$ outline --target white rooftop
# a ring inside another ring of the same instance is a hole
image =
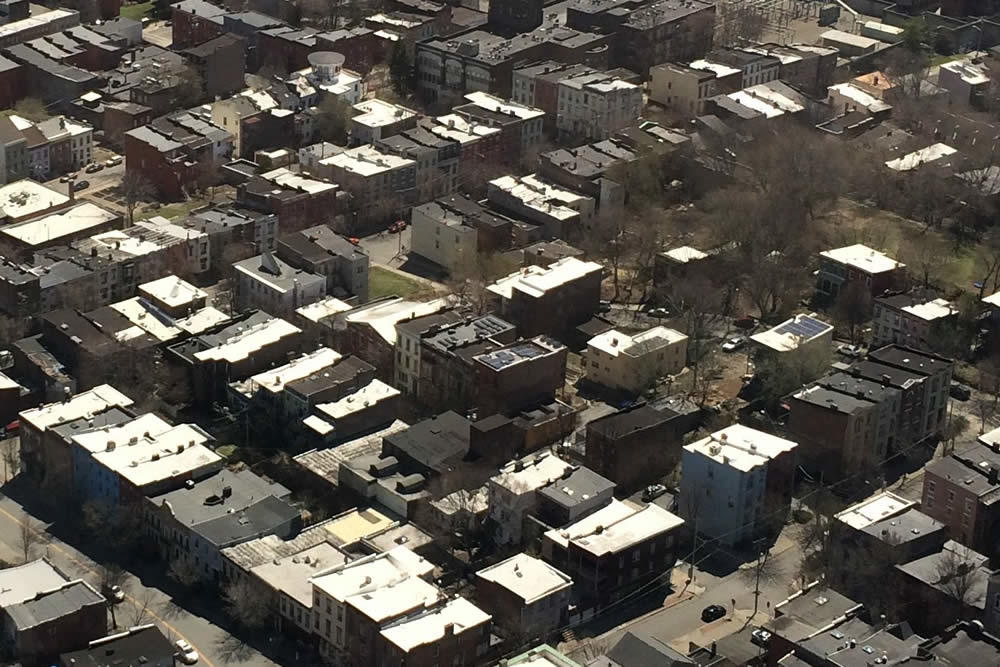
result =
[[[740,74],[741,70],[722,63],[713,62],[705,59],[699,59],[690,63],[689,66],[694,69],[713,72],[718,77],[730,76]]]
[[[127,407],[132,405],[133,401],[113,387],[105,384],[73,396],[69,400],[53,403],[29,410],[20,413],[20,419],[41,431],[64,422],[82,418],[104,411],[111,407]]]
[[[387,552],[351,561],[313,579],[313,586],[341,603],[346,601],[349,597],[374,591],[380,587],[412,577],[421,577],[433,571],[433,565],[403,545]]]
[[[0,210],[2,214],[17,219],[28,217],[69,202],[69,197],[27,178],[0,186]],[[16,117],[12,115],[12,122]]]
[[[779,116],[785,113],[795,113],[805,109],[799,102],[787,96],[767,84],[758,84],[728,95],[729,98],[769,118]]]
[[[940,159],[956,153],[957,150],[945,144],[939,142],[910,153],[901,157],[885,162],[886,166],[897,171],[908,171],[916,169],[923,165]]]
[[[881,43],[877,40],[834,29],[823,32],[820,36],[822,40],[828,40],[851,45],[859,48],[866,49],[874,48]]]
[[[160,341],[169,341],[179,336],[183,331],[172,324],[170,318],[153,309],[151,304],[140,297],[135,297],[123,301],[111,304],[110,307],[121,314],[136,326],[119,333],[119,340],[127,340],[136,336],[136,329],[153,336]]]
[[[137,257],[149,254],[160,250],[163,246],[153,241],[130,235],[123,231],[115,229],[110,231],[90,236],[90,244],[100,252],[105,251],[111,251]]]
[[[393,170],[412,166],[416,164],[413,160],[389,153],[383,153],[371,145],[364,145],[321,160],[320,165],[329,165],[364,176],[372,176]]]
[[[339,313],[351,310],[352,306],[332,296],[328,296],[321,300],[299,308],[295,312],[302,317],[310,321],[319,323],[323,319]]]
[[[561,477],[565,471],[574,468],[571,464],[559,458],[550,452],[545,452],[538,455],[533,455],[507,463],[501,469],[499,474],[492,477],[491,482],[512,492],[519,495],[531,493]]]
[[[832,332],[833,326],[811,315],[799,314],[772,328],[750,336],[752,341],[777,352],[789,352],[816,339],[823,337]]]
[[[171,275],[139,285],[139,292],[171,308],[181,307],[196,300],[203,300],[207,298],[207,293],[175,275]]]
[[[821,252],[821,256],[832,260],[838,263],[850,266],[872,275],[898,269],[904,267],[905,265],[876,250],[862,244],[853,245]]]
[[[108,469],[114,471],[137,487],[191,473],[206,471],[222,464],[221,457],[204,445],[211,439],[200,429],[190,424],[172,425],[150,412],[119,426],[108,426],[75,436],[73,440],[81,447],[89,451],[94,459]]]
[[[416,112],[405,107],[381,100],[377,98],[361,101],[352,108],[359,113],[350,121],[369,127],[380,127],[405,120],[416,116]]]
[[[4,25],[0,25],[0,38],[8,38],[21,32],[30,30],[34,30],[47,24],[56,21],[69,17],[75,12],[61,9],[53,10],[35,14],[24,19],[8,23]]]
[[[246,329],[236,334],[220,345],[212,348],[195,353],[195,358],[200,361],[209,361],[222,360],[232,363],[240,361],[287,336],[301,333],[300,329],[279,318],[273,318]]]
[[[334,184],[306,177],[291,171],[284,167],[280,167],[271,171],[261,174],[261,177],[276,185],[290,189],[298,189],[308,193],[313,194],[337,188],[338,186]]]
[[[970,85],[981,85],[989,83],[990,79],[985,68],[974,64],[966,60],[959,60],[942,64],[941,68],[949,71],[961,77],[964,82]]]
[[[246,397],[250,398],[259,391],[265,391],[276,394],[284,390],[286,384],[306,377],[336,364],[343,356],[337,352],[325,347],[321,347],[316,350],[301,356],[284,365],[253,376],[241,382],[232,382],[231,387]]]
[[[487,125],[468,120],[460,115],[453,113],[437,117],[434,125],[430,128],[432,132],[444,138],[455,140],[462,144],[478,141],[483,137],[500,133],[500,128]]]
[[[707,258],[708,254],[695,248],[687,246],[680,246],[666,251],[660,254],[678,263],[685,264],[691,262]]]
[[[0,569],[0,609],[19,603],[34,597],[37,593],[58,588],[69,580],[61,575],[47,560],[40,559],[18,566]]]
[[[950,302],[945,299],[939,298],[925,303],[902,307],[902,310],[924,320],[931,321],[941,318],[945,318],[958,313],[958,310],[952,306]]]
[[[590,261],[581,261],[572,257],[566,257],[544,268],[535,265],[531,265],[498,280],[488,287],[490,291],[506,299],[510,299],[515,289],[535,297],[541,296],[550,290],[561,286],[597,271],[603,271],[603,267],[598,263]]]
[[[765,465],[772,459],[797,447],[797,443],[739,424],[734,424],[712,434],[708,437],[685,446],[686,451],[699,454],[721,464],[746,472],[761,465]]]
[[[521,177],[508,175],[490,181],[490,185],[497,187],[518,199],[526,206],[552,217],[563,220],[579,215],[578,210],[572,208],[588,198],[571,191],[538,179],[535,174],[529,174]]]
[[[444,604],[417,616],[400,622],[382,630],[381,635],[405,653],[418,646],[440,640],[448,630],[457,635],[470,628],[478,627],[489,621],[492,617],[464,598],[458,596]]]
[[[683,519],[654,504],[642,505],[612,499],[609,504],[568,527],[546,531],[545,536],[564,548],[572,543],[598,557],[630,548],[636,544],[676,528],[684,523]]]
[[[495,112],[525,120],[542,117],[546,113],[542,110],[498,97],[482,91],[475,91],[464,96],[467,101],[482,109]]]
[[[353,393],[337,401],[317,405],[316,410],[321,418],[326,418],[335,420],[369,408],[380,402],[400,395],[400,391],[390,386],[378,379],[373,379],[369,384]]]
[[[913,501],[908,500],[890,492],[886,491],[858,503],[846,509],[835,515],[837,519],[856,529],[863,529],[872,524],[901,513],[917,504]]]
[[[312,578],[326,569],[346,563],[347,556],[344,552],[327,542],[322,542],[298,553],[273,560],[251,568],[250,572],[273,589],[284,593],[306,608],[312,608]]]
[[[476,572],[477,576],[505,588],[523,599],[527,605],[541,598],[570,587],[573,582],[570,577],[542,560],[522,552],[497,564]]]
[[[657,326],[632,336],[613,329],[592,338],[588,341],[588,346],[593,347],[611,356],[616,357],[623,353],[629,356],[641,356],[667,346],[686,341],[688,337],[684,334],[675,330],[661,326]]]
[[[905,29],[876,21],[864,21],[864,27],[870,29],[889,34],[896,35],[902,35]]]
[[[211,306],[207,306],[197,311],[186,317],[174,320],[174,326],[192,335],[196,335],[204,332],[214,326],[230,320],[229,315]]]
[[[360,592],[346,599],[346,603],[357,609],[361,613],[377,622],[388,620],[413,610],[430,607],[442,599],[443,595],[437,587],[417,577],[407,576],[400,579],[388,582],[367,592]]]
[[[447,297],[426,302],[419,302],[397,298],[386,300],[369,307],[363,307],[346,316],[346,321],[356,323],[364,323],[370,326],[390,345],[394,346],[396,341],[396,324],[404,319],[419,317],[435,313],[449,306],[452,300]]]
[[[15,381],[2,372],[0,372],[0,389],[16,389],[21,386]]]
[[[117,215],[89,202],[84,202],[70,208],[31,221],[13,224],[3,228],[1,232],[27,245],[38,245],[45,244],[72,234],[79,234],[91,229],[108,223],[116,219]]]
[[[996,292],[996,293],[983,297],[982,301],[992,306],[1000,307],[1000,292]]]
[[[891,105],[887,104],[880,99],[874,96],[849,82],[831,85],[829,90],[837,93],[851,100],[862,107],[873,113],[886,110],[891,109]]]

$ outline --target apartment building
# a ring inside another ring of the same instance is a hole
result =
[[[318,301],[326,295],[326,277],[300,269],[297,269],[275,257],[266,250],[263,254],[233,264],[236,277],[235,293],[237,308],[244,310],[255,308],[264,309],[279,316],[291,318],[297,308]]]
[[[472,356],[478,388],[476,404],[481,414],[486,415],[495,413],[508,414],[533,405],[548,403],[554,400],[556,393],[563,388],[566,370],[567,348],[556,340],[545,336],[537,336],[530,339],[511,343],[498,348],[488,350]]]
[[[958,309],[945,298],[930,298],[934,295],[916,293],[905,293],[875,298],[873,305],[872,347],[897,344],[916,349],[931,351],[948,342],[942,338],[957,318]]]
[[[635,335],[628,335],[613,329],[590,339],[581,360],[586,377],[593,382],[610,388],[638,394],[654,386],[659,379],[666,375],[679,373],[686,366],[688,337],[672,329],[659,326]]]
[[[388,667],[405,667],[409,665],[432,664],[476,664],[487,654],[490,644],[491,616],[475,605],[462,597],[457,597],[436,607],[420,611],[390,623],[380,632],[375,644],[374,663]]]
[[[414,160],[383,152],[369,145],[352,149],[320,161],[321,172],[340,185],[351,197],[351,219],[345,222],[346,228],[355,234],[369,233],[380,225],[389,221],[406,217],[415,201],[417,164]]]
[[[502,212],[507,212],[517,219],[526,220],[541,226],[546,239],[559,238],[570,241],[582,237],[591,231],[596,209],[596,203],[593,197],[587,196],[545,181],[531,173],[524,176],[507,175],[488,181],[487,197],[490,203]]]
[[[14,114],[9,117],[14,125],[28,140],[28,167],[31,177],[40,180],[46,180],[69,172],[78,170],[93,162],[93,127],[83,122],[72,120],[64,116],[53,117],[37,124]]]
[[[572,465],[549,452],[543,452],[509,462],[501,468],[499,474],[490,478],[487,483],[489,503],[489,517],[495,522],[496,530],[494,537],[498,544],[505,545],[511,544],[516,545],[522,542],[525,522],[529,514],[534,514],[537,510],[539,499],[537,491],[574,470]]]
[[[683,475],[678,500],[679,511],[690,522],[697,522],[697,532],[732,546],[751,540],[784,524],[784,513],[789,509],[797,461],[797,443],[735,423],[685,447],[682,456]]]
[[[352,115],[348,122],[348,127],[350,142],[353,146],[376,143],[382,139],[415,127],[417,122],[418,114],[414,111],[403,106],[384,101],[377,98],[357,102],[353,107]]]
[[[540,559],[524,553],[519,554],[476,572],[476,589],[480,603],[493,617],[494,624],[517,636],[545,636],[566,624],[573,582],[569,576]]]
[[[335,233],[328,225],[318,225],[282,237],[278,244],[277,253],[279,259],[309,272],[326,277],[326,292],[344,299],[364,303],[368,302],[369,286],[369,258],[364,249],[352,243],[346,238]]]
[[[533,148],[539,145],[543,139],[544,111],[481,91],[465,94],[466,104],[455,106],[452,112],[471,123],[500,129],[504,163],[518,165],[523,158],[529,156]]]
[[[557,134],[563,141],[572,138],[592,141],[607,139],[618,130],[634,123],[641,113],[643,102],[642,88],[608,73],[593,72],[561,79],[558,84],[556,126]]]
[[[737,90],[736,81],[740,75],[740,71],[727,65],[712,63],[706,60],[698,60],[686,65],[675,63],[666,63],[654,66],[650,71],[649,98],[653,101],[670,109],[695,116],[704,114],[708,100],[720,94]]]
[[[905,278],[904,273],[905,265],[882,253],[860,244],[820,252],[820,265],[817,280],[817,291],[835,298],[844,289],[846,283],[857,280],[862,281],[874,296],[880,295],[887,290],[901,285]]]
[[[482,254],[506,250],[511,244],[514,221],[469,198],[458,196],[452,196],[416,206],[411,213],[411,251],[442,267],[453,274],[473,269]]]
[[[429,129],[428,125],[424,124],[385,138],[376,143],[378,148],[401,156],[416,161],[418,166],[416,177],[417,201],[424,202],[454,193],[459,187],[459,164],[463,150],[463,143],[453,136],[442,136]]]

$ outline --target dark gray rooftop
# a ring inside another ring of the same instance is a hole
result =
[[[154,624],[131,628],[110,637],[92,641],[92,647],[60,655],[60,664],[78,667],[119,667],[173,665],[176,649]]]
[[[849,394],[831,390],[821,386],[815,386],[796,393],[794,399],[823,408],[831,409],[844,414],[850,414],[872,408],[875,404],[874,402]]]
[[[823,377],[816,381],[816,384],[835,391],[859,397],[863,395],[864,399],[875,402],[891,399],[898,395],[898,390],[878,382],[866,379],[862,377],[856,377],[844,372],[838,372]]]
[[[424,337],[423,343],[441,352],[448,352],[483,340],[492,337],[513,332],[515,327],[511,324],[494,315],[485,315],[469,321],[460,322],[443,328],[432,334]]]
[[[24,631],[69,615],[89,606],[105,604],[105,599],[92,588],[81,580],[75,580],[57,589],[39,594],[33,599],[6,607],[4,611],[18,631]]]
[[[243,511],[254,503],[269,496],[284,498],[290,494],[289,490],[280,484],[270,482],[249,470],[243,470],[235,473],[227,470],[223,470],[209,477],[195,482],[193,488],[184,487],[150,497],[150,501],[160,507],[166,500],[178,522],[187,526],[191,526],[209,522],[229,514],[232,509],[235,513]],[[228,487],[231,491],[231,495],[223,499],[223,489]]]
[[[468,451],[470,441],[471,421],[452,411],[448,411],[430,419],[419,422],[400,432],[386,436],[383,440],[428,468],[441,472],[448,469],[447,462],[464,457]]]
[[[638,630],[629,630],[608,653],[606,656],[622,667],[648,667],[653,665],[665,667],[685,667],[696,665],[693,661],[673,649],[665,643],[649,634]]]
[[[940,531],[945,528],[944,524],[923,513],[917,509],[912,508],[899,515],[884,519],[866,526],[862,531],[883,541],[889,540],[893,544],[902,544],[914,540],[920,539],[930,533]]]
[[[221,548],[274,533],[294,520],[300,512],[286,501],[273,496],[267,496],[256,501],[244,509],[212,519],[196,525],[195,530],[207,541]]]
[[[930,375],[942,372],[953,366],[953,362],[931,354],[896,345],[891,345],[869,352],[868,357],[873,360],[908,370],[922,376]]]
[[[1000,664],[1000,639],[992,634],[985,633],[968,622],[962,622],[957,626],[942,633],[939,639],[929,650],[939,661],[951,666],[980,665],[984,666]]]
[[[667,422],[679,416],[676,412],[668,409],[658,410],[647,405],[643,405],[639,407],[621,411],[593,420],[587,424],[587,430],[611,438],[624,436],[633,432],[657,426]]]
[[[571,508],[585,502],[598,495],[614,489],[616,485],[610,480],[583,466],[572,471],[569,477],[565,477],[554,481],[537,492],[543,496],[565,508]]]

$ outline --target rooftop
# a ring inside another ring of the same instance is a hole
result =
[[[776,617],[767,627],[774,627],[782,636],[790,641],[799,641],[827,626],[835,619],[861,609],[862,605],[832,589],[819,585],[815,585],[796,593],[784,601],[775,606]],[[791,627],[797,628],[794,632],[790,632]]]
[[[960,77],[967,85],[983,85],[990,82],[989,70],[981,66],[972,63],[968,60],[958,60],[941,64],[941,68],[950,72]]]
[[[755,334],[750,339],[757,343],[777,352],[785,352],[793,350],[833,331],[833,326],[811,315],[800,314],[766,331]]]
[[[364,145],[321,160],[321,164],[328,165],[367,177],[397,169],[415,166],[415,161],[390,153],[384,153],[370,145]]]
[[[311,579],[325,569],[341,565],[347,561],[348,555],[328,542],[322,542],[304,550],[254,566],[250,572],[270,587],[288,596],[307,609],[312,607],[312,584]]]
[[[43,625],[75,613],[84,608],[94,606],[102,606],[106,604],[105,598],[98,593],[93,587],[82,579],[66,582],[55,588],[39,593],[33,598],[9,605],[5,610],[11,625],[20,632]]]
[[[517,290],[533,297],[540,297],[550,291],[596,272],[603,272],[603,266],[595,262],[577,260],[575,257],[568,257],[557,261],[544,268],[531,265],[498,280],[488,287],[490,291],[506,299],[512,298],[513,291]]]
[[[543,336],[539,336],[532,339],[519,341],[501,348],[472,356],[473,361],[487,366],[494,372],[501,372],[519,364],[529,362],[535,359],[562,352],[566,348],[556,340]]]
[[[534,173],[523,176],[506,175],[489,181],[490,188],[496,188],[505,192],[512,197],[519,200],[525,206],[548,216],[564,220],[579,216],[579,210],[572,208],[588,198],[569,190],[541,180]]]
[[[910,371],[920,376],[926,376],[943,372],[952,368],[954,361],[932,354],[895,344],[891,344],[872,351],[868,355],[869,359]]]
[[[372,327],[389,345],[394,346],[396,341],[396,324],[403,319],[418,317],[436,312],[448,306],[450,300],[446,298],[425,302],[420,302],[402,299],[398,297],[392,297],[381,301],[370,303],[355,309],[346,315],[347,322],[362,323]]]
[[[400,432],[385,436],[385,441],[422,465],[434,470],[443,471],[447,469],[451,461],[463,458],[468,451],[471,437],[471,421],[454,412],[449,411],[419,422]]]
[[[584,667],[567,657],[562,653],[546,644],[542,644],[521,654],[510,658],[508,662],[509,667]]]
[[[931,163],[953,154],[957,153],[957,150],[943,143],[936,143],[894,159],[884,163],[886,166],[895,171],[910,171],[918,168],[925,164]]]
[[[543,452],[507,463],[501,468],[499,474],[491,478],[491,482],[517,495],[532,493],[546,485],[563,477],[564,474],[572,472],[574,466],[549,452]]]
[[[379,402],[391,399],[400,395],[400,391],[376,378],[366,385],[355,392],[336,401],[316,405],[316,410],[322,418],[327,418],[335,420],[343,418],[351,414],[373,407]]]
[[[33,409],[21,412],[20,417],[21,421],[31,425],[40,431],[59,424],[104,411],[113,406],[126,407],[133,405],[133,401],[113,387],[105,384],[73,396],[68,400],[49,404]]]
[[[281,319],[271,318],[264,321],[244,328],[240,325],[235,326],[236,332],[207,349],[195,353],[195,359],[204,362],[223,360],[232,363],[240,361],[288,336],[299,334],[301,330]]]
[[[438,641],[448,633],[457,635],[469,629],[478,627],[490,622],[491,616],[469,601],[461,597],[456,597],[442,605],[396,622],[380,632],[384,638],[404,652],[408,652],[420,645]]]
[[[498,97],[482,91],[465,94],[464,98],[470,103],[478,108],[521,120],[527,120],[544,116],[545,112],[542,110]]]
[[[350,311],[354,307],[332,296],[328,296],[321,300],[296,309],[296,314],[310,321],[317,323],[327,318],[342,312]]]
[[[312,450],[294,457],[297,463],[336,486],[339,480],[339,472],[341,464],[350,460],[364,456],[377,456],[381,451],[383,437],[400,432],[409,427],[406,423],[397,419],[389,427],[331,448]]]
[[[512,557],[477,572],[477,577],[501,586],[523,599],[525,604],[531,604],[542,598],[556,593],[572,586],[573,582],[570,577],[542,560],[524,553],[518,553]]]
[[[677,343],[685,342],[688,337],[678,331],[661,326],[658,326],[632,336],[613,329],[590,339],[587,347],[593,347],[608,355],[616,357],[620,354],[633,357],[640,357]]]
[[[685,451],[699,454],[724,465],[731,466],[741,471],[746,472],[758,466],[765,465],[771,460],[795,448],[797,443],[739,424],[733,424],[685,447]]]
[[[952,540],[948,540],[939,552],[901,564],[896,565],[896,569],[952,597],[953,584],[949,586],[950,577],[957,576],[968,577],[960,584],[965,592],[963,604],[974,609],[983,610],[986,604],[987,588],[991,574],[989,558]],[[952,574],[947,572],[953,561],[971,568],[968,574]]]
[[[153,623],[135,626],[108,636],[90,641],[88,648],[60,655],[60,664],[75,665],[81,667],[122,667],[126,665],[138,665],[148,663],[155,665],[171,664],[177,649],[160,631]]]
[[[284,390],[287,384],[306,377],[334,365],[342,359],[342,355],[331,349],[325,347],[321,347],[314,351],[304,354],[284,365],[253,376],[243,381],[232,383],[232,387],[238,392],[249,398],[253,397],[258,391],[264,391],[276,394]]]
[[[684,523],[683,519],[654,504],[640,506],[630,502],[613,499],[609,504],[577,522],[564,528],[551,530],[545,533],[546,537],[566,549],[571,543],[597,557],[622,551],[653,537],[675,529]]]
[[[0,609],[4,609],[12,605],[32,598],[40,592],[60,587],[70,581],[46,559],[41,558],[22,565],[0,569]]]
[[[873,402],[863,397],[859,397],[848,393],[832,390],[820,385],[816,385],[802,390],[794,394],[794,398],[823,408],[827,408],[845,414],[852,414],[859,410],[865,410],[872,407]]]
[[[163,278],[139,285],[139,292],[145,296],[161,303],[171,308],[178,308],[193,302],[207,299],[207,293],[175,275],[170,275]]]
[[[121,217],[90,202],[83,202],[68,209],[32,220],[3,227],[0,232],[26,245],[33,246],[50,244],[70,235],[80,235],[90,229],[108,224]]]
[[[700,250],[687,246],[682,246],[670,249],[661,253],[661,256],[680,264],[686,264],[695,261],[706,259],[710,255]]]
[[[319,282],[325,283],[325,277],[303,270],[298,269],[277,258],[269,252],[265,252],[260,255],[232,264],[235,271],[251,276],[254,279],[281,293],[285,293],[295,289],[302,283],[309,284]]]
[[[370,127],[380,127],[416,117],[416,112],[405,107],[374,98],[357,103],[353,108],[359,114],[352,117],[351,122]]]
[[[913,506],[899,514],[874,522],[861,530],[866,533],[892,545],[903,544],[910,541],[918,539],[928,534],[940,531],[945,528],[944,524],[923,513]]]
[[[890,492],[886,491],[858,503],[836,514],[835,518],[858,530],[863,530],[874,524],[887,518],[896,516],[916,506],[915,502],[908,500]]]
[[[164,506],[180,522],[190,527],[243,511],[261,499],[273,496],[279,498],[287,497],[290,492],[279,484],[273,483],[246,469],[238,472],[223,470],[213,475],[183,487],[149,497],[150,502],[155,506]]]
[[[14,219],[21,219],[70,203],[69,197],[37,182],[29,179],[23,179],[0,186],[0,216],[4,216]]]
[[[403,545],[390,551],[347,562],[326,574],[320,575],[313,579],[314,587],[341,603],[354,596],[369,594],[384,586],[414,578],[425,576],[433,571],[433,565]]]
[[[539,495],[543,496],[563,507],[572,507],[585,502],[605,492],[612,493],[616,485],[610,480],[585,467],[580,466],[572,470],[568,477],[564,475],[538,491]]]

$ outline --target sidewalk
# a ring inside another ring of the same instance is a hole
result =
[[[738,632],[745,627],[761,626],[772,618],[766,611],[760,611],[754,616],[751,609],[737,609],[734,613],[724,618],[705,625],[694,631],[670,641],[669,645],[679,652],[686,655],[690,650],[692,644],[699,646],[707,646],[728,636]]]

